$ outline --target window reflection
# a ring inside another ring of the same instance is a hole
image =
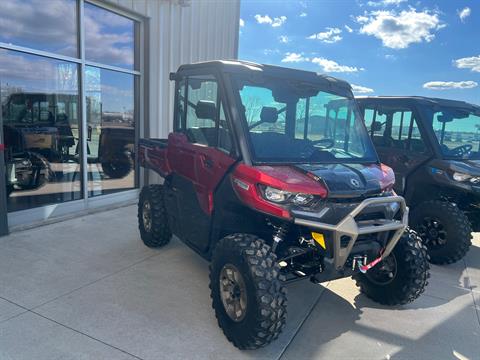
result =
[[[135,134],[134,111],[134,76],[113,71],[88,66],[86,70],[87,120],[89,134],[87,139],[88,155],[88,182],[89,196],[95,196],[127,189],[134,188],[134,144]]]
[[[84,12],[85,34],[85,55],[87,60],[130,69],[133,69],[134,63],[134,21],[91,4],[85,2]]]
[[[76,64],[34,56],[7,50],[0,50],[0,70],[1,118],[6,148],[5,155],[7,191],[8,195],[8,211],[15,211],[47,204],[77,199],[81,199],[80,182],[79,127],[79,102]]]
[[[77,57],[77,9],[76,0],[24,0],[20,1],[16,0],[0,0],[0,41],[7,43],[60,54],[68,56]]]

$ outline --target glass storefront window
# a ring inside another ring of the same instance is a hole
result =
[[[134,111],[134,75],[128,74],[87,66],[85,76],[88,133],[89,133],[87,145],[88,151],[88,186],[89,196],[95,196],[119,191],[134,188],[135,184],[134,169],[135,124]]]
[[[81,198],[81,183],[79,118],[78,107],[79,102],[77,64],[31,55],[9,50],[0,49],[0,74],[1,120],[6,148],[5,155],[7,192],[8,196],[8,211],[16,211],[48,204],[64,202]]]
[[[84,203],[72,203],[72,207],[89,207],[88,198],[136,188],[135,160],[137,92],[140,75],[138,70],[139,46],[137,39],[139,22],[87,1],[73,0],[0,0],[0,127],[6,149],[2,156],[5,161],[0,173],[7,183],[0,191],[6,191],[8,212],[39,208],[25,215],[34,217],[45,212],[38,207],[83,199]],[[22,217],[24,213],[12,215]]]
[[[135,22],[127,18],[111,12],[89,3],[85,3],[84,12],[85,34],[85,55],[87,60],[99,63],[130,69],[134,69],[134,44]]]
[[[77,4],[75,0],[0,0],[0,42],[56,53],[67,56],[74,57],[78,57],[77,28]]]

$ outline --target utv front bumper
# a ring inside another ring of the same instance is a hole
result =
[[[328,213],[335,210],[335,204],[328,205],[317,213],[308,212],[293,210],[294,223],[300,226],[306,227],[315,231],[328,232],[330,235],[334,269],[339,270],[343,269],[357,241],[362,235],[375,234],[379,235],[384,234],[384,242],[385,246],[381,255],[382,259],[388,256],[393,249],[405,230],[408,224],[408,208],[403,197],[399,196],[389,196],[385,197],[369,198],[357,204],[350,204],[352,210],[346,215],[341,217],[339,221],[333,224],[322,220],[329,218]]]

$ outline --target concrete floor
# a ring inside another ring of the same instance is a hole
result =
[[[433,267],[431,280],[426,294],[411,305],[392,309],[377,305],[359,294],[352,280],[345,279],[318,286],[305,282],[289,285],[288,325],[279,339],[266,348],[255,351],[241,352],[228,343],[217,325],[210,303],[208,284],[208,264],[187,247],[175,240],[163,249],[154,250],[144,247],[138,236],[134,205],[16,233],[0,239],[0,359],[49,359],[246,359],[250,358],[273,359],[353,359],[480,359],[480,235],[475,238],[474,245],[465,260],[451,266]]]

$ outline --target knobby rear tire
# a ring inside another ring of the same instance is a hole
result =
[[[168,244],[172,236],[168,223],[167,211],[165,207],[163,187],[162,185],[149,185],[142,188],[139,196],[138,211],[138,221],[141,238],[145,245],[152,248],[160,247]],[[151,224],[150,229],[146,229],[143,219],[143,214],[144,204],[147,200],[150,204],[151,214]]]

